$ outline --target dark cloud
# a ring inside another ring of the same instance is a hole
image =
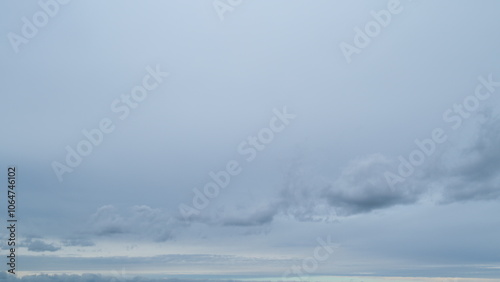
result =
[[[384,173],[390,171],[394,172],[398,165],[398,161],[380,154],[372,154],[352,160],[334,177],[314,174],[317,169],[307,167],[299,160],[293,161],[285,176],[284,185],[275,198],[259,204],[250,204],[244,207],[227,207],[214,211],[207,210],[187,218],[176,217],[167,214],[163,211],[146,206],[135,206],[123,212],[110,205],[101,207],[92,215],[89,227],[93,234],[101,236],[138,235],[157,241],[172,240],[175,228],[187,227],[190,223],[197,222],[212,226],[254,227],[269,225],[277,215],[287,215],[299,221],[335,221],[338,217],[370,212],[399,205],[415,204],[428,193],[441,193],[440,203],[450,203],[460,201],[497,199],[500,195],[500,191],[497,184],[500,180],[500,146],[500,118],[488,118],[478,126],[476,139],[464,149],[457,148],[454,142],[449,142],[433,155],[429,157],[421,167],[416,167],[413,174],[393,187],[388,184]],[[90,246],[90,242],[72,240],[63,243],[67,245]]]
[[[392,188],[388,184],[384,174],[391,169],[392,163],[389,159],[379,154],[375,154],[351,162],[342,172],[340,176],[323,190],[323,194],[326,198],[329,204],[337,210],[339,215],[347,215],[368,212],[377,209],[385,208],[400,204],[409,204],[417,201],[421,190],[414,188],[411,180],[407,181],[402,185]]]
[[[485,200],[498,199],[500,196],[500,187],[498,184],[500,180],[500,117],[488,115],[487,119],[480,123],[478,127],[477,134],[472,143],[459,151],[458,161],[450,164],[443,162],[441,165],[444,169],[439,170],[441,174],[439,180],[444,184],[444,189],[442,202],[447,203],[472,200]]]
[[[139,206],[134,206],[124,211],[121,211],[111,205],[101,206],[91,217],[89,224],[89,228],[93,234],[100,236],[113,236],[117,235],[132,236],[137,236],[143,238],[148,238],[155,241],[165,241],[171,239],[173,235],[173,231],[179,223],[173,218],[160,209],[154,209],[148,206],[143,205]]]
[[[272,206],[268,206],[255,211],[249,215],[245,215],[245,212],[235,213],[222,219],[222,225],[229,226],[258,226],[271,223],[273,219],[277,212],[277,208]]]
[[[367,213],[377,209],[387,208],[397,205],[415,203],[426,189],[419,181],[418,176],[407,180],[402,184],[392,189],[387,182],[384,173],[394,168],[394,161],[380,154],[373,154],[351,161],[340,173],[337,177],[333,179],[316,175],[313,168],[308,168],[299,160],[293,161],[285,175],[284,184],[276,198],[271,200],[268,204],[257,207],[249,206],[239,209],[224,209],[214,214],[207,212],[188,218],[187,222],[199,222],[211,225],[240,226],[259,226],[271,223],[275,217],[280,214],[287,215],[299,221],[325,221],[332,222],[337,220],[339,216],[346,216],[361,213]]]
[[[300,160],[296,159],[291,164],[285,176],[283,187],[279,193],[278,205],[283,213],[300,221],[330,221],[337,216],[335,212],[322,197],[322,191],[327,185],[322,179],[318,179],[314,177],[312,172],[307,169]]]
[[[370,212],[399,205],[415,204],[427,194],[441,193],[440,203],[450,203],[462,201],[496,199],[500,197],[500,145],[500,118],[489,117],[477,126],[477,136],[466,148],[458,148],[455,141],[449,141],[432,155],[428,157],[423,165],[415,168],[414,173],[393,187],[388,184],[385,172],[396,172],[399,161],[380,154],[373,154],[358,158],[348,163],[335,178],[315,174],[316,169],[306,167],[300,159],[293,162],[285,176],[284,185],[277,197],[265,208],[246,207],[242,210],[233,210],[227,209],[216,215],[207,214],[194,216],[187,221],[192,222],[200,222],[213,225],[240,226],[258,226],[271,223],[275,216],[279,214],[288,215],[299,221],[335,221],[338,217]]]
[[[52,244],[49,244],[44,242],[40,240],[34,240],[26,244],[29,251],[38,252],[45,252],[45,251],[49,252],[53,252],[57,251],[61,249],[60,247],[57,247]]]
[[[246,227],[257,227],[270,224],[273,220],[275,215],[277,215],[280,210],[278,205],[268,204],[255,207],[250,205],[243,207],[242,206],[236,207],[231,207],[223,206],[212,211],[208,210],[204,211],[197,215],[191,215],[188,217],[183,217],[179,216],[178,219],[186,224],[185,226],[195,222],[198,223],[202,223],[211,226],[223,226]]]
[[[455,202],[498,199],[500,195],[500,145],[500,117],[487,116],[487,119],[475,119],[478,123],[476,136],[468,146],[461,148],[453,141],[448,141],[441,152],[437,152],[428,158],[422,167],[416,167],[413,174],[392,188],[388,184],[384,174],[388,171],[395,171],[398,162],[381,154],[374,154],[351,161],[340,173],[336,178],[320,177],[312,177],[299,162],[292,165],[286,177],[284,188],[280,194],[280,206],[283,212],[290,215],[299,220],[311,221],[324,219],[334,216],[344,216],[361,213],[365,213],[398,205],[414,204],[427,194],[440,193],[441,197],[438,203],[451,203]]]
[[[93,232],[97,235],[103,236],[115,234],[125,233],[126,224],[126,220],[120,215],[115,207],[111,205],[101,206],[92,216],[91,219],[91,224],[93,227]]]
[[[364,213],[401,204],[408,204],[416,202],[421,193],[421,189],[417,189],[411,180],[396,188],[390,188],[383,173],[393,168],[393,162],[380,154],[373,154],[350,162],[341,172],[339,176],[334,179],[313,176],[298,163],[292,165],[286,177],[284,188],[281,192],[281,206],[284,212],[301,221],[330,221],[338,216],[345,216],[360,213]]]

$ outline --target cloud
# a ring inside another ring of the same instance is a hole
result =
[[[125,228],[126,222],[124,218],[120,215],[115,207],[111,205],[101,206],[92,216],[91,219],[91,224],[96,235],[102,235],[102,236],[122,233],[126,233]]]
[[[487,200],[498,199],[500,196],[500,188],[498,184],[500,180],[500,117],[487,115],[488,118],[479,125],[477,129],[476,138],[466,146],[458,151],[455,161],[450,163],[442,162],[441,165],[439,180],[443,183],[443,203],[448,203],[475,200]]]
[[[386,157],[380,154],[374,154],[350,162],[337,179],[330,184],[323,190],[323,194],[326,198],[329,204],[337,210],[339,214],[346,215],[368,212],[377,209],[385,208],[400,204],[409,204],[417,202],[422,189],[415,189],[412,185],[413,181],[407,180],[405,184],[392,189],[388,184],[385,178],[384,173],[392,167],[393,162]]]
[[[23,270],[32,273],[51,273],[55,274],[90,273],[95,273],[85,280],[78,276],[72,276],[78,279],[73,281],[188,281],[207,281],[208,277],[212,277],[213,281],[227,277],[234,278],[233,273],[243,273],[250,269],[264,266],[271,271],[280,271],[293,263],[296,258],[271,258],[240,255],[200,254],[174,254],[151,256],[144,256],[133,252],[125,256],[105,257],[98,253],[91,257],[50,255],[45,255],[42,261],[39,256],[29,255],[23,256]],[[152,277],[176,277],[178,280],[154,279],[139,277],[143,275],[152,275]],[[66,276],[56,275],[57,279],[61,277],[68,279],[63,281],[72,281]],[[99,265],[99,268],[91,268],[95,265]],[[97,275],[99,274],[109,275],[113,277]],[[90,272],[89,269],[95,269],[95,272]],[[175,269],[183,269],[180,273]],[[231,271],[227,272],[229,264]],[[197,271],[191,272],[194,267]],[[37,280],[32,281],[44,281],[43,279]],[[4,281],[1,275],[0,281]],[[217,271],[221,276],[216,275]],[[60,281],[56,279],[51,281]]]
[[[169,216],[157,209],[153,209],[147,206],[133,206],[127,215],[121,214],[112,206],[103,206],[91,217],[95,235],[108,236],[116,234],[135,233],[139,230],[149,230],[146,235],[158,241],[163,241],[172,238],[173,226],[181,227],[193,222],[198,222],[213,226],[251,227],[269,225],[278,214],[287,215],[299,221],[336,221],[338,217],[371,212],[375,210],[385,209],[398,205],[415,204],[428,193],[441,193],[439,203],[450,203],[462,201],[496,199],[500,197],[500,190],[497,185],[500,181],[500,146],[500,117],[490,118],[476,127],[477,137],[466,148],[458,148],[455,142],[447,142],[441,151],[428,158],[423,166],[415,168],[415,173],[393,188],[388,185],[385,175],[386,171],[394,171],[398,164],[397,160],[378,153],[368,155],[354,159],[345,165],[336,176],[315,175],[316,169],[307,167],[299,160],[292,162],[284,180],[284,184],[274,199],[269,199],[257,205],[249,203],[246,207],[225,207],[215,211],[206,211],[187,219]]]
[[[61,249],[60,247],[57,247],[52,244],[48,244],[40,240],[35,240],[27,243],[28,251],[39,252],[45,252],[45,251],[49,252],[53,252],[57,251]]]
[[[73,246],[86,247],[95,246],[95,243],[90,240],[79,238],[73,238],[64,240],[63,241],[64,246]]]
[[[305,166],[303,164],[301,160],[296,159],[291,164],[284,178],[284,184],[279,193],[277,201],[282,213],[300,221],[334,221],[337,215],[334,209],[332,209],[322,196],[322,191],[327,185],[323,179],[318,177]]]
[[[92,233],[99,236],[113,236],[128,235],[137,236],[141,238],[148,238],[157,241],[165,241],[173,238],[173,231],[179,224],[176,219],[170,216],[165,212],[160,209],[154,209],[146,205],[134,206],[124,211],[121,211],[111,205],[106,205],[99,208],[90,218],[88,226]]]
[[[362,213],[367,213],[377,209],[387,208],[397,205],[415,203],[426,189],[422,186],[417,177],[413,179],[408,179],[403,185],[399,185],[396,189],[392,189],[387,183],[384,173],[393,168],[395,162],[380,154],[373,154],[353,160],[347,164],[337,177],[324,177],[315,173],[316,169],[305,166],[301,160],[296,160],[292,162],[288,171],[285,175],[284,184],[275,198],[257,206],[250,204],[244,207],[236,208],[226,207],[214,213],[207,212],[199,215],[190,217],[187,222],[199,222],[211,225],[238,226],[263,226],[271,223],[276,216],[282,214],[293,218],[299,221],[320,221],[333,222],[337,221],[339,216],[347,216]]]
[[[39,282],[108,282],[116,282],[120,281],[141,282],[237,282],[241,280],[200,279],[180,279],[176,278],[154,279],[147,278],[141,277],[136,277],[128,279],[124,279],[120,277],[107,276],[96,274],[70,275],[63,274],[61,275],[48,275],[44,274],[40,275],[34,275],[24,276],[21,278],[12,275],[5,272],[0,272],[0,281],[13,282],[19,281],[28,282],[34,281]],[[251,282],[253,281],[244,280],[247,282]]]
[[[257,209],[257,210],[251,212],[250,214],[246,214],[245,211],[241,211],[230,213],[228,213],[232,215],[226,217],[221,220],[222,225],[227,226],[259,226],[271,223],[273,219],[277,212],[277,208],[269,205]]]
[[[414,183],[410,181],[394,190],[387,183],[384,173],[392,167],[394,162],[381,154],[373,154],[353,160],[345,166],[337,177],[328,177],[314,175],[298,161],[292,165],[286,177],[284,186],[280,194],[280,200],[283,212],[301,221],[335,221],[338,217],[370,212],[377,209],[387,208],[399,204],[408,204],[416,202],[421,193],[420,189],[415,189]]]
[[[451,203],[465,201],[491,200],[500,198],[500,145],[500,117],[487,116],[487,120],[476,120],[476,138],[465,147],[460,147],[456,141],[447,141],[446,146],[439,152],[429,158],[424,165],[415,169],[415,173],[393,188],[388,185],[384,173],[397,167],[397,162],[393,159],[378,153],[355,159],[348,163],[336,177],[312,176],[299,161],[292,165],[286,177],[285,184],[280,194],[280,206],[284,213],[291,215],[299,220],[312,221],[369,212],[379,209],[385,209],[397,205],[415,204],[427,194],[440,194],[440,199],[435,203]]]
[[[221,206],[214,210],[207,210],[197,215],[192,215],[186,218],[178,215],[178,219],[187,224],[183,226],[187,226],[191,223],[200,223],[212,226],[222,226],[245,227],[258,227],[270,224],[279,211],[279,206],[271,203],[261,204],[255,207],[251,204],[244,206],[239,206],[235,207],[226,205]]]

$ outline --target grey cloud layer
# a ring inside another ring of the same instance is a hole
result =
[[[54,244],[49,244],[44,242],[40,240],[33,240],[27,244],[28,251],[39,252],[43,252],[47,251],[50,252],[54,252],[59,250],[62,248],[52,245]]]
[[[181,226],[175,220],[160,209],[154,209],[148,206],[143,205],[139,206],[134,206],[124,211],[123,212],[111,205],[107,205],[100,208],[91,216],[88,224],[89,228],[93,234],[98,236],[121,235],[126,235],[135,236],[139,238],[148,238],[155,241],[164,241],[172,238],[172,233],[176,226]]]
[[[441,198],[437,203],[451,203],[459,201],[480,200],[490,200],[500,197],[500,191],[496,184],[500,178],[498,167],[494,165],[500,162],[500,148],[496,145],[500,142],[499,117],[480,123],[477,128],[477,138],[464,148],[455,148],[451,145],[444,147],[435,157],[434,161],[415,169],[416,173],[395,187],[390,187],[383,173],[397,167],[397,161],[381,154],[374,154],[356,159],[347,164],[337,177],[328,177],[321,175],[313,175],[298,161],[293,162],[284,178],[283,187],[277,187],[277,197],[257,203],[248,203],[242,207],[227,206],[213,211],[206,211],[186,219],[179,215],[167,215],[165,211],[144,206],[132,207],[128,213],[122,215],[112,206],[101,207],[92,217],[91,224],[94,233],[100,236],[124,233],[130,233],[134,230],[149,230],[148,237],[160,241],[170,239],[175,228],[188,228],[187,222],[197,222],[215,226],[247,227],[268,225],[279,215],[290,216],[299,221],[334,221],[340,217],[369,212],[398,205],[414,204],[429,193],[441,193]],[[449,154],[453,154],[451,162]]]
[[[28,282],[34,281],[39,282],[119,282],[123,281],[138,282],[238,282],[238,280],[230,280],[208,279],[179,279],[175,278],[155,279],[141,277],[137,277],[126,279],[118,277],[93,274],[73,275],[37,275],[25,276],[21,278],[16,277],[5,273],[0,273],[0,281],[11,282],[21,281]],[[244,280],[249,282],[253,281]]]

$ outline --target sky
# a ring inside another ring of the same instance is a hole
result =
[[[0,116],[0,179],[1,251],[0,281],[54,281],[280,281],[497,281],[500,277],[500,169],[500,75],[499,2],[390,0],[327,1],[283,0],[116,1],[41,0],[0,2]],[[8,167],[16,167],[16,256],[15,275],[9,272],[8,189]]]

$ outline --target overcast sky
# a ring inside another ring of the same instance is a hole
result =
[[[0,212],[6,225],[7,166],[17,166],[17,249],[19,274],[103,274],[121,278],[139,275],[152,278],[280,278],[284,273],[302,271],[302,276],[371,276],[500,278],[500,145],[500,39],[499,1],[361,1],[297,0],[255,1],[217,0],[181,1],[45,1],[0,2],[0,89],[1,167]],[[2,231],[2,251],[5,255],[7,234]]]

